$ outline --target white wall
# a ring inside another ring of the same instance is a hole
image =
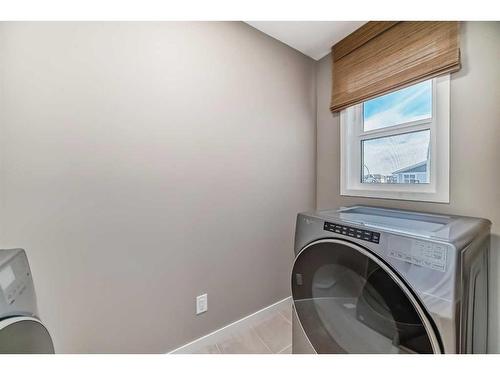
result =
[[[490,279],[490,322],[489,351],[500,352],[500,300],[499,296],[500,280],[500,175],[500,97],[500,22],[462,22],[461,35],[462,69],[451,77],[451,137],[450,204],[425,203],[340,196],[339,179],[340,167],[339,118],[338,114],[332,115],[329,110],[331,83],[331,60],[329,55],[318,63],[317,78],[317,94],[318,113],[317,136],[317,207],[321,209],[357,204],[364,204],[489,218],[493,222]]]
[[[24,247],[28,253],[36,283],[41,316],[52,332],[57,352],[165,352],[289,295],[289,273],[292,257],[295,213],[315,207],[315,125],[316,121],[314,61],[242,23],[167,23],[0,23],[0,229],[0,247]],[[194,311],[195,296],[207,291],[209,312],[196,318]]]

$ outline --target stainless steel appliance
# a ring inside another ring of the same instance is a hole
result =
[[[10,250],[0,250],[0,354],[45,354],[54,353],[53,342],[47,329],[39,319],[37,309],[36,297],[31,272],[25,252],[21,249],[12,249]]]
[[[422,213],[362,206],[299,214],[297,218],[295,242],[295,259],[291,276],[293,303],[293,353],[485,353],[487,349],[487,274],[490,222],[484,219]]]

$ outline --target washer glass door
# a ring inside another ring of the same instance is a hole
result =
[[[44,325],[37,319],[30,317],[11,317],[0,321],[0,354],[50,354],[54,353],[53,343],[48,331]]]
[[[332,239],[317,241],[303,249],[294,262],[292,277],[292,291],[295,310],[306,335],[317,353],[432,353],[440,351],[436,336],[429,321],[418,302],[394,272],[370,252],[358,246],[345,241]]]

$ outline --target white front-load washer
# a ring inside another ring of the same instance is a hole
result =
[[[36,297],[30,268],[24,249],[11,249],[9,250],[0,250],[0,354],[49,354],[54,353],[54,347],[50,334],[38,316]]]
[[[293,353],[485,353],[487,341],[487,267],[490,221],[483,219],[432,214],[359,206],[300,214],[297,218],[295,242],[295,258],[291,278],[293,305]]]

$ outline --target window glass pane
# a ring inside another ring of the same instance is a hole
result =
[[[368,101],[363,104],[364,125],[364,131],[368,131],[387,127],[418,120],[427,119],[432,117],[432,81],[428,80],[417,84],[376,98]]]
[[[406,184],[429,183],[429,176],[428,165],[430,138],[430,130],[425,130],[414,132],[391,136],[377,138],[362,141],[362,183],[382,183],[393,184],[402,183]]]

